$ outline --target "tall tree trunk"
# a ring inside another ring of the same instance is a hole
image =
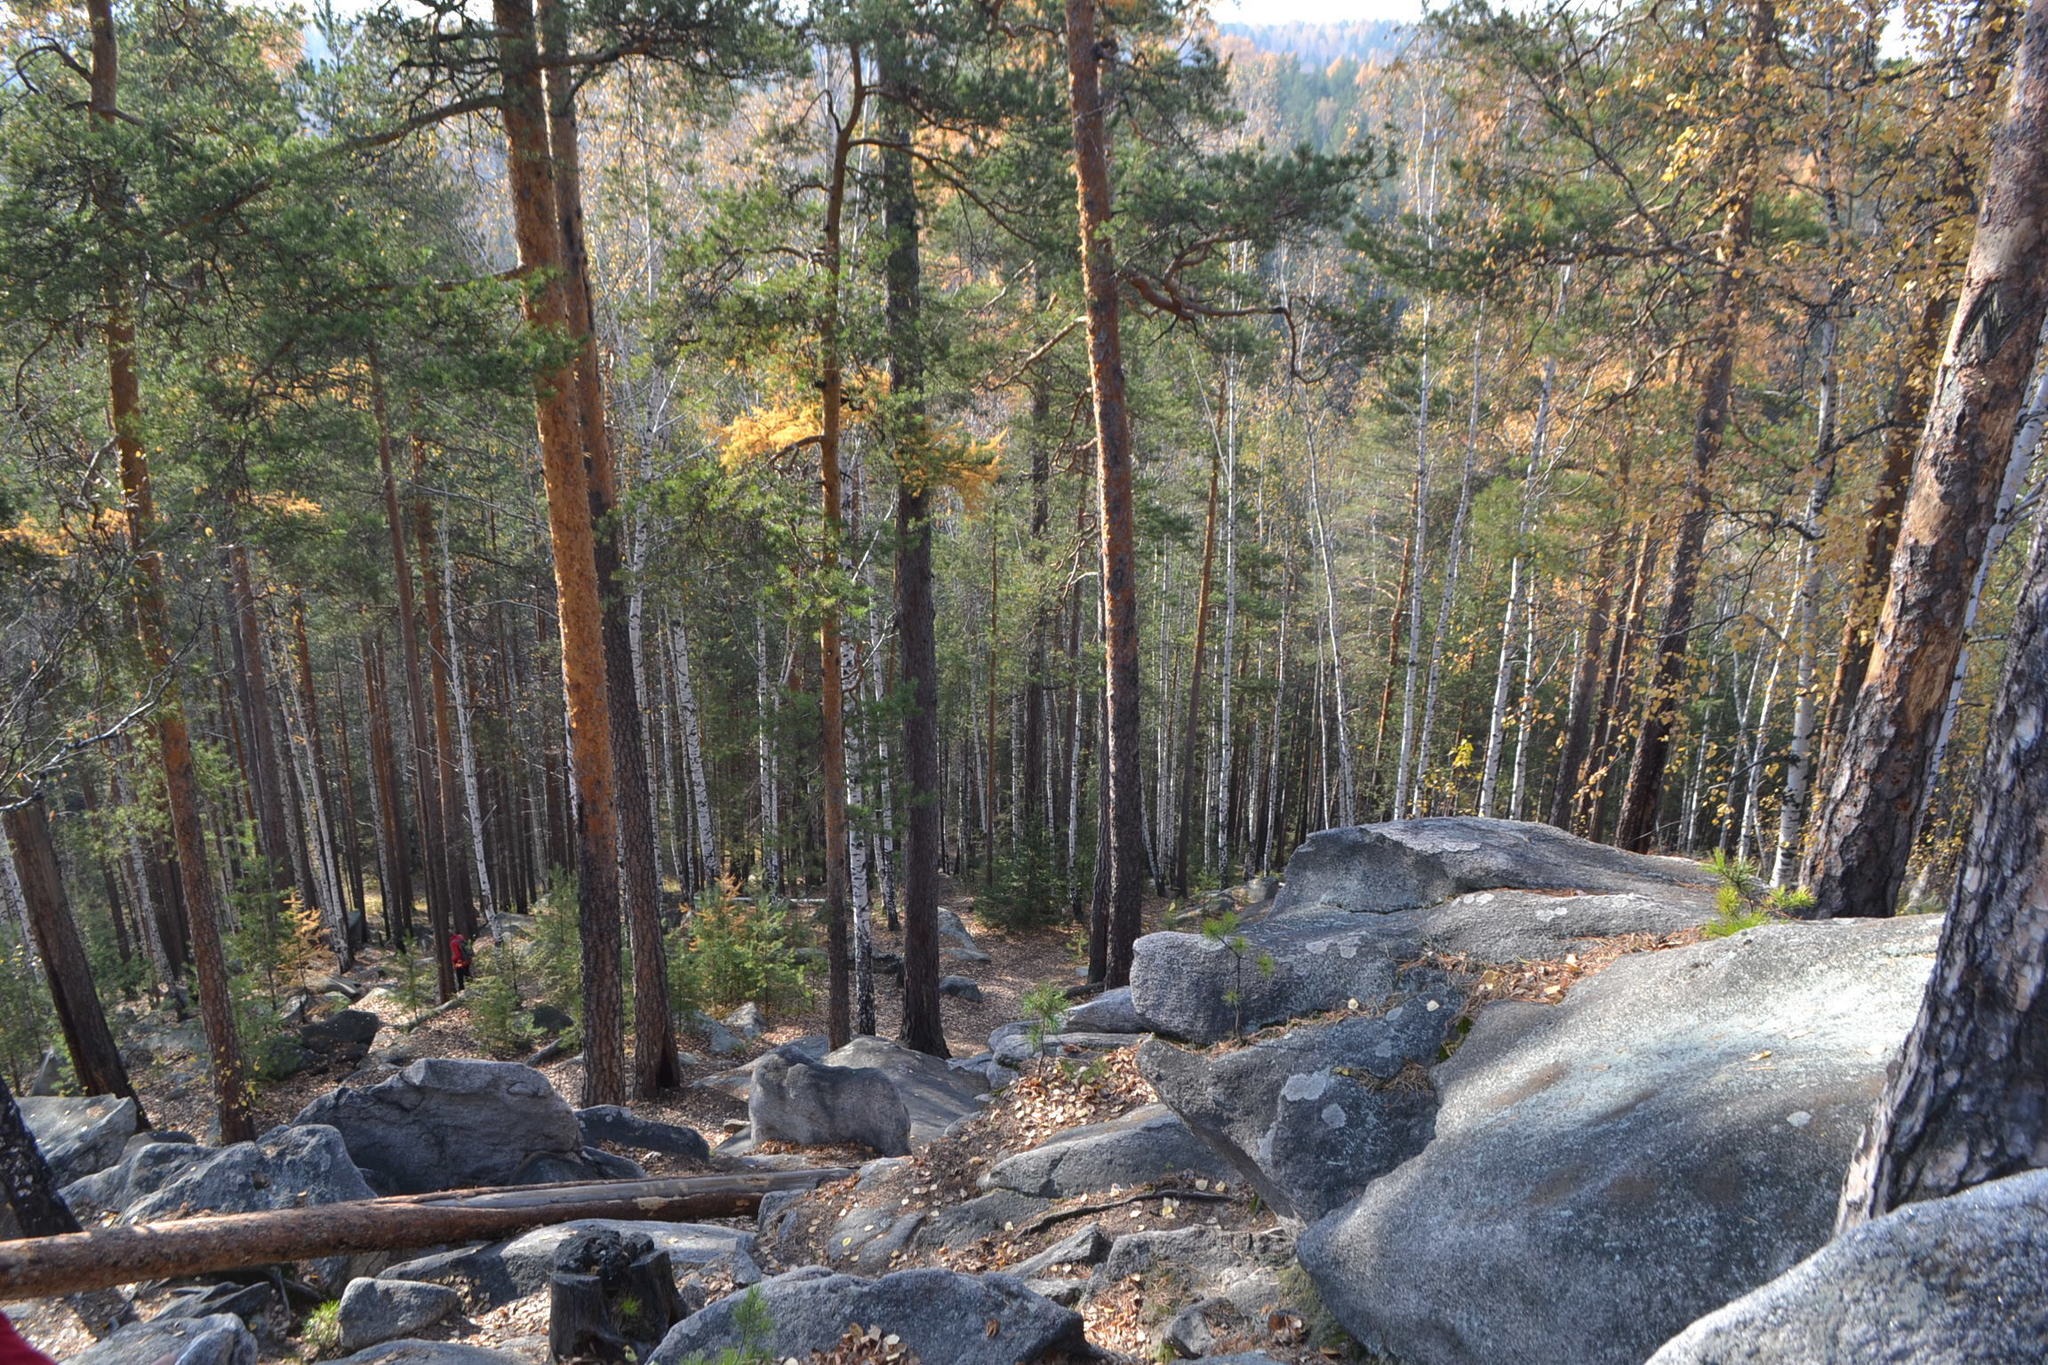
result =
[[[1689,475],[1678,529],[1650,693],[1632,761],[1615,843],[1632,851],[1648,851],[1655,838],[1672,733],[1681,699],[1711,507],[1709,482],[1728,424],[1740,325],[1744,310],[1740,285],[1750,244],[1756,184],[1761,157],[1760,112],[1753,108],[1743,111],[1727,202],[1715,249],[1716,273],[1711,293]],[[1775,0],[1754,0],[1737,87],[1758,92],[1776,46]]]
[[[378,824],[379,885],[387,941],[394,947],[410,943],[412,924],[411,860],[398,778],[382,652],[368,632],[361,637],[361,656],[366,705],[367,742],[370,752],[373,805]]]
[[[554,64],[546,73],[548,148],[569,331],[580,343],[572,369],[577,423],[584,456],[607,701],[606,712],[616,818],[619,899],[631,935],[635,1027],[633,1083],[635,1094],[644,1099],[681,1082],[669,1002],[645,736],[637,687],[627,585],[622,582],[621,521],[618,481],[606,420],[606,405],[595,340],[595,316],[584,235],[574,69]],[[544,45],[553,59],[568,53],[567,7],[556,0],[542,0],[538,8]]]
[[[1174,880],[1175,894],[1184,898],[1188,893],[1190,849],[1194,808],[1197,803],[1195,788],[1196,739],[1201,721],[1201,690],[1217,536],[1222,457],[1219,442],[1212,454],[1205,524],[1203,557],[1197,597],[1195,628],[1189,672],[1188,702],[1179,755],[1180,786],[1175,847]]]
[[[1141,929],[1144,857],[1139,646],[1131,444],[1120,333],[1119,281],[1108,231],[1112,211],[1108,136],[1099,69],[1106,51],[1099,38],[1097,0],[1065,0],[1065,31],[1080,240],[1098,467],[1099,524],[1103,582],[1107,731],[1105,745],[1111,837],[1110,916],[1104,984],[1116,988],[1129,982],[1133,947]]]
[[[1477,812],[1480,817],[1493,816],[1512,677],[1512,667],[1526,584],[1526,558],[1535,510],[1537,486],[1552,415],[1556,365],[1554,358],[1546,361],[1530,459],[1525,478],[1509,578],[1481,786]]]
[[[1224,562],[1224,610],[1219,675],[1218,765],[1228,780],[1237,757],[1234,751],[1234,689],[1238,627],[1237,520],[1238,407],[1235,356],[1226,356],[1223,369],[1223,396],[1219,438],[1223,448],[1223,507],[1221,527]],[[1220,802],[1214,835],[1214,855],[1219,881],[1227,885],[1233,878],[1233,855],[1242,807],[1239,784],[1229,786],[1229,798]]]
[[[1620,529],[1609,526],[1599,538],[1592,575],[1593,592],[1580,651],[1569,694],[1565,730],[1547,822],[1560,829],[1570,829],[1591,732],[1596,692],[1613,603],[1614,555]]]
[[[256,807],[256,824],[270,881],[282,901],[292,889],[294,861],[290,825],[286,817],[280,756],[270,709],[269,676],[247,547],[237,542],[227,547],[229,597],[236,658],[239,665],[235,681],[241,704],[241,718],[247,746],[247,767]]]
[[[625,1099],[617,819],[601,590],[595,556],[591,495],[581,429],[581,405],[573,363],[536,379],[536,412],[553,557],[572,770],[576,789],[576,849],[583,958],[584,1104],[617,1103]],[[558,343],[578,336],[572,316],[532,9],[529,0],[492,0],[503,80],[501,107],[508,149],[507,171],[520,265],[537,284],[525,297],[527,324]]]
[[[81,1232],[78,1220],[58,1192],[56,1179],[4,1078],[0,1076],[0,1184],[23,1235],[33,1238]]]
[[[186,923],[198,981],[222,1143],[252,1140],[254,1132],[213,885],[207,866],[196,770],[187,725],[175,680],[161,552],[155,547],[156,521],[150,469],[142,438],[142,407],[135,355],[134,301],[129,282],[112,271],[105,282],[103,330],[110,396],[109,415],[118,456],[130,551],[134,558],[132,589],[134,612],[146,666],[165,678],[155,722]],[[111,0],[87,0],[91,48],[88,116],[99,126],[118,122],[118,49]],[[93,186],[96,216],[117,229],[125,212],[125,188],[103,176]]]
[[[1892,914],[1906,870],[1953,671],[1964,644],[1963,621],[1997,509],[2048,300],[2048,277],[2038,267],[2048,248],[2048,0],[2034,0],[2027,14],[2004,123],[1997,134],[1965,281],[1916,456],[1892,572],[1866,679],[1858,697],[1813,839],[1815,854],[1810,884],[1818,917]]]
[[[445,1002],[454,995],[455,983],[447,948],[451,896],[447,877],[448,845],[442,823],[442,806],[414,599],[411,566],[395,479],[392,432],[378,351],[371,346],[368,366],[373,415],[376,427],[383,502],[393,566],[396,611],[401,645],[401,665],[407,700],[415,806],[420,827],[419,851],[426,893],[439,999]],[[402,934],[410,935],[410,900],[405,902],[400,920]]]
[[[1340,782],[1338,787],[1337,818],[1346,827],[1357,823],[1354,757],[1350,732],[1337,599],[1336,576],[1328,526],[1324,516],[1320,494],[1319,455],[1312,421],[1307,428],[1309,511],[1312,534],[1320,562],[1324,592],[1324,637],[1330,653]],[[1399,819],[1403,805],[1397,795],[1395,815]],[[1397,777],[1397,793],[1402,787],[1402,780]]]
[[[57,1018],[79,1082],[88,1095],[136,1096],[108,1025],[94,984],[91,966],[67,900],[42,792],[33,792],[7,806],[4,823],[37,952],[43,966]]]
[[[478,901],[495,937],[502,938],[486,847],[486,830],[471,723],[469,695],[464,676],[461,644],[456,625],[456,598],[450,538],[444,535],[440,541],[440,576],[445,649],[455,724],[457,774],[469,830]]]

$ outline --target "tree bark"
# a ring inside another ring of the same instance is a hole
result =
[[[1997,135],[1966,275],[1920,442],[1867,677],[1859,693],[1814,836],[1810,883],[1816,917],[1893,914],[1908,863],[1951,679],[1963,642],[1963,622],[1993,521],[2048,299],[2048,277],[2038,267],[2048,249],[2048,0],[2034,0],[2025,19],[2006,117]]]
[[[1119,281],[1109,233],[1112,212],[1108,136],[1099,69],[1104,56],[1095,0],[1065,0],[1064,18],[1079,227],[1097,457],[1108,724],[1104,747],[1110,823],[1110,903],[1105,982],[1110,988],[1128,984],[1135,942],[1141,929],[1145,870],[1140,677],[1131,442],[1120,331]]]
[[[1849,1228],[1909,1202],[1951,1195],[1976,1184],[2048,1165],[2048,989],[2042,970],[2048,959],[2048,850],[2041,833],[2048,811],[2048,536],[2037,529],[1991,731],[1963,868],[1949,901],[1934,971],[1917,1018],[1845,1182],[1839,1226]],[[2034,0],[2020,73],[2040,84],[2048,57],[2048,0]]]
[[[0,1243],[0,1291],[11,1301],[175,1276],[184,1276],[330,1256],[499,1239],[524,1230],[590,1218],[667,1221],[749,1216],[768,1192],[805,1189],[853,1174],[845,1168],[825,1167],[765,1174],[676,1177],[437,1192],[250,1213],[213,1215]]]
[[[161,553],[152,543],[157,529],[150,467],[143,443],[140,385],[135,363],[134,304],[129,282],[111,271],[104,287],[105,320],[103,326],[110,399],[110,420],[118,456],[130,551],[135,558],[131,596],[146,666],[166,679],[155,721],[185,916],[198,983],[223,1143],[252,1140],[254,1131],[212,881],[208,871],[195,766],[188,729],[175,681]],[[91,47],[89,118],[109,126],[118,120],[118,48],[111,0],[88,0]],[[95,212],[110,229],[118,227],[125,210],[125,189],[103,178],[94,186]]]
[[[90,963],[67,901],[43,795],[37,791],[9,805],[4,820],[34,942],[45,973],[58,1021],[79,1083],[88,1095],[136,1096],[94,987]]]
[[[1175,894],[1184,898],[1188,893],[1191,836],[1196,795],[1196,740],[1201,718],[1201,691],[1217,537],[1222,458],[1220,442],[1212,454],[1205,523],[1203,557],[1197,596],[1195,629],[1189,673],[1187,713],[1181,737],[1179,760],[1180,782],[1175,849],[1174,880]]]
[[[4,1077],[0,1075],[0,1183],[22,1233],[30,1240],[80,1232],[80,1223],[58,1192],[54,1175],[24,1119]]]
[[[617,1103],[625,1099],[617,822],[603,615],[575,370],[565,365],[536,379],[536,412],[554,567],[571,762],[576,791],[575,830],[583,963],[584,1104]],[[493,0],[503,84],[501,101],[514,229],[521,266],[539,284],[525,296],[527,324],[559,341],[578,335],[573,325],[532,9],[529,0]]]

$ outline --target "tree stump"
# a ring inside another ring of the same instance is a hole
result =
[[[580,1233],[557,1249],[550,1279],[549,1347],[551,1359],[561,1365],[571,1362],[601,1362],[605,1365],[625,1365],[645,1359],[684,1313],[667,1253],[656,1249],[648,1235],[599,1230]]]

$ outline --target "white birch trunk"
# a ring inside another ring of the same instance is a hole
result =
[[[1535,487],[1544,454],[1551,417],[1556,367],[1554,358],[1546,361],[1530,463],[1526,473],[1504,617],[1478,811],[1480,817],[1492,816],[1496,795],[1514,648],[1524,586],[1525,562],[1535,503]]]
[[[456,719],[458,757],[461,787],[470,834],[470,849],[475,870],[478,895],[494,938],[503,941],[505,928],[493,891],[485,845],[483,816],[471,720],[471,709],[464,676],[463,655],[456,628],[456,602],[450,545],[451,535],[440,536],[445,628],[450,687]]]
[[[1420,728],[1416,746],[1414,785],[1419,788],[1425,784],[1432,746],[1441,674],[1441,664],[1454,607],[1473,492],[1479,436],[1482,395],[1481,351],[1484,325],[1483,302],[1480,321],[1475,325],[1472,356],[1472,386],[1468,422],[1468,437],[1461,475],[1460,490],[1447,546],[1444,579],[1429,655]]]
[[[758,778],[759,786],[763,882],[770,891],[779,890],[781,883],[781,863],[777,814],[779,804],[771,707],[772,695],[765,615],[756,614]],[[687,662],[687,653],[678,649],[679,661]]]
[[[1356,824],[1354,764],[1348,726],[1348,709],[1345,694],[1334,563],[1321,503],[1319,473],[1319,453],[1316,445],[1314,420],[1305,423],[1308,452],[1311,528],[1323,571],[1327,642],[1332,664],[1332,692],[1335,704],[1339,774],[1337,816],[1344,826]],[[1319,663],[1318,695],[1322,687]],[[1326,801],[1324,819],[1330,818]]]
[[[684,760],[694,813],[698,855],[707,881],[718,878],[720,871],[716,822],[709,798],[699,703],[694,688],[686,629],[679,614],[669,617],[670,669],[682,731]],[[775,789],[774,757],[765,718],[767,713],[767,689],[765,673],[765,630],[757,623],[757,644],[763,647],[764,670],[760,682],[758,699],[763,713],[760,748],[761,777],[763,792],[764,841],[773,848]],[[779,855],[771,862],[770,886],[779,885]]]

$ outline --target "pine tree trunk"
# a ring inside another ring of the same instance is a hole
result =
[[[254,1133],[225,956],[205,850],[196,771],[187,725],[175,681],[161,553],[155,546],[156,522],[150,469],[144,445],[140,387],[136,368],[133,299],[128,281],[111,271],[104,285],[105,320],[103,328],[110,397],[109,414],[119,461],[130,553],[135,557],[131,594],[145,665],[167,680],[159,699],[155,723],[184,910],[199,987],[223,1144],[253,1139]],[[118,121],[118,50],[111,0],[87,0],[91,45],[89,117],[110,124]],[[93,187],[95,213],[113,229],[125,213],[125,188],[103,176]]]
[[[1096,0],[1065,0],[1064,17],[1080,240],[1098,467],[1099,524],[1103,581],[1107,730],[1104,747],[1110,823],[1110,918],[1104,980],[1111,988],[1128,984],[1135,942],[1141,930],[1144,865],[1140,676],[1131,444],[1120,333],[1119,282],[1108,231],[1112,211],[1108,134],[1099,72],[1103,57]]]
[[[407,701],[415,807],[419,824],[419,852],[425,887],[439,1000],[445,1002],[454,995],[455,983],[447,948],[451,896],[447,877],[448,843],[442,824],[442,807],[419,639],[410,561],[395,480],[392,432],[378,353],[373,344],[368,363],[373,415],[376,424],[383,501],[394,574],[395,602],[401,645],[401,663]],[[410,935],[410,901],[402,906],[401,932]]]
[[[576,790],[575,824],[584,1006],[584,1104],[619,1103],[626,1097],[620,969],[620,898],[615,785],[601,595],[577,379],[571,364],[536,379],[536,410],[555,576],[571,764]],[[521,267],[539,284],[525,295],[528,326],[558,342],[576,336],[571,306],[530,0],[493,0],[503,84],[501,103],[514,228]]]
[[[1193,816],[1195,804],[1196,741],[1201,719],[1201,691],[1217,536],[1222,457],[1219,443],[1212,455],[1206,513],[1201,575],[1198,587],[1194,636],[1189,670],[1188,701],[1179,754],[1180,787],[1175,846],[1174,880],[1175,894],[1184,898],[1188,893]]]
[[[410,943],[412,899],[409,846],[400,794],[382,652],[367,632],[361,638],[361,657],[366,706],[366,726],[371,768],[370,777],[377,831],[380,895],[387,942],[394,947]]]
[[[1998,131],[1963,289],[1917,452],[1891,577],[1866,679],[1858,697],[1813,839],[1815,854],[1810,884],[1818,917],[1892,914],[1905,875],[1953,672],[1964,644],[1963,623],[1997,508],[2048,302],[2048,277],[2038,267],[2048,248],[2048,0],[2035,0],[2027,13],[2004,126]]]
[[[2048,1113],[2048,997],[2041,966],[2048,957],[2048,900],[2040,892],[2048,875],[2041,830],[2048,813],[2048,731],[2041,722],[2048,705],[2048,535],[2037,530],[1997,703],[1991,709],[1990,735],[1963,867],[1949,902],[1935,965],[1920,1011],[1844,1184],[1840,1225],[1849,1228],[1909,1202],[1945,1197],[1980,1183],[2042,1166],[2044,1113]],[[2034,0],[2019,74],[2041,83],[2048,57],[2048,2]]]
[[[88,1095],[136,1096],[106,1019],[93,979],[91,966],[65,893],[42,792],[35,792],[9,804],[3,820],[37,953],[48,983],[52,1002],[79,1083]]]
[[[1735,362],[1744,308],[1739,288],[1749,247],[1761,149],[1756,112],[1743,113],[1727,208],[1719,232],[1689,476],[1678,530],[1651,688],[1631,767],[1614,842],[1631,851],[1648,851],[1655,839],[1672,732],[1683,692],[1707,528],[1712,514],[1709,482],[1729,421]],[[1744,89],[1758,91],[1776,46],[1775,0],[1754,0],[1738,83]]]
[[[34,1238],[81,1232],[78,1220],[58,1192],[55,1177],[25,1121],[4,1077],[0,1077],[0,1184],[24,1236]]]

